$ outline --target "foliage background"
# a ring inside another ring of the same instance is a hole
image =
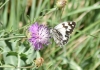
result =
[[[0,0],[0,70],[15,70],[15,69],[13,66],[18,66],[20,67],[30,65],[33,61],[35,59],[39,56],[43,57],[44,58],[44,62],[43,65],[36,69],[34,67],[29,69],[23,68],[25,69],[16,69],[17,70],[100,70],[100,1],[98,0],[69,0],[66,5],[66,6],[63,10],[59,10],[53,11],[57,1],[55,0]],[[68,43],[65,47],[61,48],[57,46],[53,40],[51,40],[51,44],[47,47],[45,45],[44,49],[40,50],[37,54],[37,51],[34,50],[25,37],[26,37],[26,33],[25,33],[28,26],[34,23],[35,21],[48,25],[49,27],[53,27],[61,22],[66,21],[74,21],[77,23],[74,31],[71,35],[70,39]],[[49,11],[50,13],[46,15]]]

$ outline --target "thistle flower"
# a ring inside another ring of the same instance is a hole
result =
[[[28,38],[30,42],[31,42],[34,47],[35,50],[41,50],[39,49],[43,48],[44,43],[45,44],[48,45],[49,44],[50,36],[49,29],[44,25],[39,25],[36,21],[34,24],[30,26],[28,30],[29,30],[29,34],[28,32],[29,37]]]
[[[67,0],[58,0],[56,4],[58,8],[64,8],[66,4]]]

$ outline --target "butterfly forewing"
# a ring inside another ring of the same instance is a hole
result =
[[[74,22],[63,22],[59,24],[52,29],[51,28],[50,33],[52,34],[52,38],[53,37],[55,42],[61,46],[66,44],[68,42],[69,36],[72,32],[75,27],[76,23]]]

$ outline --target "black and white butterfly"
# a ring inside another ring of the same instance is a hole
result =
[[[68,41],[71,33],[72,33],[74,28],[75,28],[76,23],[72,21],[73,22],[63,22],[54,27],[55,28],[50,29],[50,32],[54,40],[58,45],[62,46],[66,44],[67,44]]]

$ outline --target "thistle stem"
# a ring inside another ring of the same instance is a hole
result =
[[[25,38],[27,36],[11,36],[13,37],[4,38],[0,38],[0,41],[12,39],[21,38]]]

